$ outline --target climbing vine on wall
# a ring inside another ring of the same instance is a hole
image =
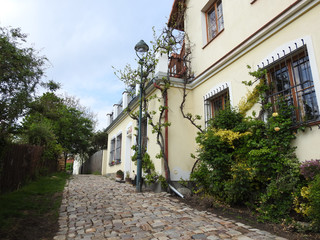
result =
[[[164,129],[168,128],[171,124],[165,116],[168,110],[167,98],[169,90],[171,86],[170,75],[168,70],[167,75],[159,79],[154,79],[154,71],[158,61],[156,57],[157,54],[165,54],[170,59],[171,55],[181,50],[183,43],[184,35],[181,33],[175,33],[174,28],[166,26],[158,37],[154,30],[154,39],[151,43],[152,47],[143,60],[144,63],[143,68],[142,79],[140,82],[140,73],[129,65],[126,65],[123,70],[116,70],[115,73],[121,81],[125,83],[129,91],[139,83],[142,90],[142,129],[148,129],[145,125],[150,124],[152,133],[156,135],[156,141],[160,149],[159,153],[155,157],[163,160],[165,172],[165,179],[168,184],[170,181],[170,171],[166,151]],[[144,168],[145,178],[151,180],[152,179],[157,178],[164,182],[162,177],[148,164],[149,168]],[[139,112],[135,110],[135,107],[130,106],[125,110],[133,120],[139,121]],[[146,156],[147,142],[147,132],[144,130],[142,138],[142,156]],[[151,94],[147,92],[150,86],[159,90],[157,94]],[[151,109],[149,104],[153,101],[158,102],[158,109]],[[145,161],[144,157],[141,162]]]
[[[253,81],[243,82],[248,86],[254,86],[253,90],[240,103],[239,109],[228,108],[222,111],[212,120],[207,129],[199,133],[196,140],[199,146],[197,153],[198,164],[191,175],[191,179],[195,182],[198,193],[204,193],[212,195],[218,200],[234,205],[247,205],[259,213],[260,220],[264,221],[269,220],[278,221],[290,215],[295,194],[300,191],[299,187],[300,179],[299,163],[294,153],[295,149],[291,144],[297,130],[292,128],[293,124],[291,117],[292,107],[287,105],[284,99],[279,99],[277,113],[272,107],[267,98],[270,88],[266,83],[265,77],[266,71],[258,70],[249,74],[257,78]],[[257,103],[262,106],[257,117],[253,111],[253,117],[246,117],[246,113]],[[267,120],[263,122],[262,115]]]

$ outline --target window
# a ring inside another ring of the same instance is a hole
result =
[[[114,138],[112,139],[110,145],[110,154],[109,165],[112,166],[116,164],[120,164],[121,162],[121,150],[122,134],[121,134]]]
[[[272,92],[270,96],[270,100],[274,105],[274,110],[277,111],[277,101],[281,98],[289,105],[295,106],[292,115],[292,119],[297,124],[304,122],[308,123],[314,121],[319,120],[319,111],[310,64],[307,49],[305,46],[295,51],[294,53],[281,59],[270,67],[267,67],[269,84],[272,84]]]
[[[229,93],[228,89],[225,90],[217,94],[212,97],[207,99],[205,102],[205,110],[206,116],[205,120],[206,122],[206,126],[208,126],[208,124],[209,120],[213,119],[218,114],[220,110],[224,110],[226,107],[229,101]]]
[[[110,154],[109,165],[111,165],[111,166],[115,164],[114,158],[115,150],[115,139],[114,137],[111,141],[110,146]]]
[[[223,14],[222,7],[222,1],[220,0],[214,3],[205,14],[206,15],[207,33],[207,39],[208,43],[210,41],[218,35],[224,28]]]
[[[121,146],[122,138],[122,134],[121,134],[117,136],[116,141],[115,159],[115,163],[117,164],[121,163]]]

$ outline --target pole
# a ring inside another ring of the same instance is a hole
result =
[[[142,88],[143,70],[143,60],[138,61],[141,65],[141,73],[140,92],[140,100],[139,113],[138,132],[138,145],[137,164],[137,175],[136,190],[137,192],[141,192],[141,187],[142,165],[141,146],[141,130],[142,112],[142,92],[143,88]]]

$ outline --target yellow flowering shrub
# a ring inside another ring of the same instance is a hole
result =
[[[261,88],[264,84],[264,82],[265,81],[261,80],[260,81],[257,87],[256,87],[252,90],[247,92],[246,96],[241,98],[238,105],[239,112],[243,115],[244,115],[258,102],[260,94],[260,86]]]
[[[233,130],[231,130],[219,129],[215,131],[215,135],[220,137],[223,142],[227,142],[232,148],[235,148],[234,144],[232,143],[236,140],[240,139],[242,137],[253,134],[249,132],[242,133],[238,132],[231,131]]]
[[[310,212],[311,207],[308,200],[309,200],[310,191],[310,187],[308,186],[307,188],[306,186],[301,188],[301,192],[300,192],[302,199],[302,201],[297,197],[294,198],[294,209],[297,213],[302,214],[305,216],[308,216]]]

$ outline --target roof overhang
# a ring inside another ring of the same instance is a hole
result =
[[[181,31],[184,31],[184,14],[185,4],[185,0],[174,0],[174,1],[171,12],[169,17],[168,26]]]
[[[167,77],[167,73],[162,72],[158,72],[154,77],[154,78],[149,81],[146,87],[145,94],[148,96],[154,91],[156,90],[154,83],[156,83],[160,85],[161,87],[161,79],[165,77]],[[129,115],[127,111],[123,111],[116,117],[118,118],[114,119],[106,129],[106,132],[109,134],[117,126]],[[128,109],[134,110],[135,109],[139,106],[139,95],[132,99],[128,106]]]

